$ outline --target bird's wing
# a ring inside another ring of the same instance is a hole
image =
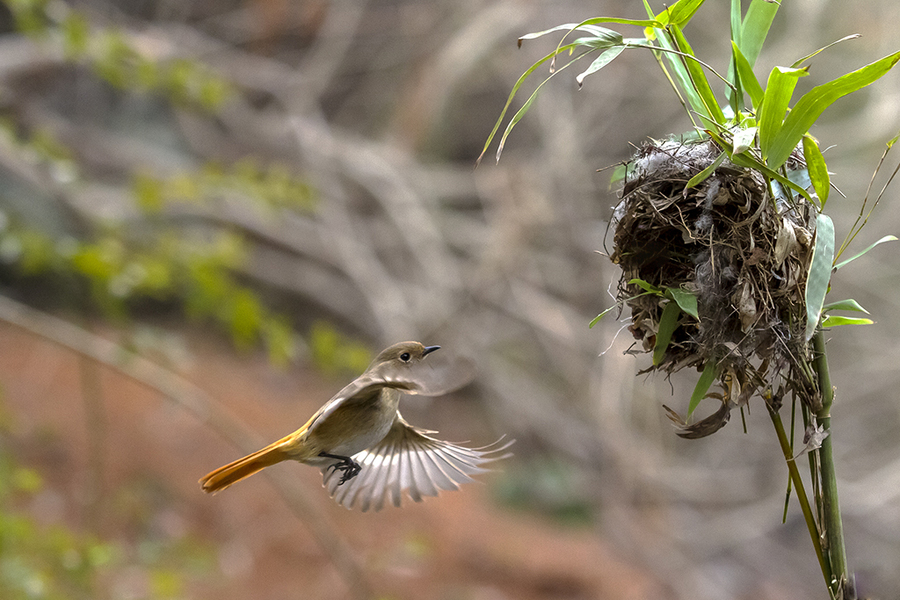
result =
[[[483,465],[512,455],[504,452],[513,442],[501,439],[490,445],[478,448],[469,448],[430,437],[427,433],[435,433],[411,426],[398,415],[388,435],[377,445],[352,457],[363,468],[357,476],[341,484],[342,472],[328,467],[322,469],[324,485],[335,501],[349,509],[357,507],[364,512],[370,509],[381,510],[388,499],[396,506],[400,507],[403,490],[413,501],[420,502],[424,496],[437,496],[440,490],[457,490],[460,484],[473,481],[471,476],[488,471]]]
[[[343,388],[316,412],[300,430],[294,434],[308,435],[313,430],[339,407],[347,402],[363,402],[373,400],[381,389],[388,386],[386,382],[367,373],[363,374]]]
[[[463,387],[472,381],[475,375],[475,367],[471,360],[449,354],[442,355],[432,354],[422,361],[405,369],[397,369],[382,377],[385,384],[403,391],[409,394],[415,394],[427,396],[440,396],[451,392]]]
[[[370,401],[381,388],[389,387],[397,389],[405,393],[429,396],[440,396],[458,389],[471,382],[476,372],[472,361],[451,355],[447,358],[429,356],[428,360],[409,367],[365,372],[342,389],[313,415],[301,431],[310,432],[345,402]]]

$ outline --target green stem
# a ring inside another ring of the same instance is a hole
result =
[[[799,470],[793,457],[792,450],[780,415],[769,402],[765,403],[774,426],[789,470],[790,478],[796,491],[797,496],[825,581],[830,588],[832,578],[828,562],[825,558],[821,544],[819,533],[814,514],[811,508]]]
[[[817,414],[818,424],[829,434],[824,440],[819,448],[823,525],[833,575],[836,579],[834,592],[843,591],[843,597],[852,599],[856,597],[853,588],[847,561],[839,503],[833,453],[830,410],[834,400],[834,390],[831,384],[826,352],[826,347],[823,330],[818,330],[813,338],[815,357],[814,365],[819,383],[822,405]]]

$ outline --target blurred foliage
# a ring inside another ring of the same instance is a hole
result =
[[[577,527],[590,525],[594,522],[596,506],[585,500],[586,496],[578,479],[577,472],[572,466],[558,460],[537,458],[506,467],[493,489],[496,496],[505,505],[523,510],[531,510],[548,516],[560,523]]]
[[[97,28],[79,12],[71,9],[63,3],[44,0],[4,0],[13,16],[18,30],[31,36],[56,42],[68,61],[88,66],[95,74],[116,88],[132,91],[143,91],[159,93],[178,105],[195,107],[202,110],[213,111],[219,108],[230,94],[230,83],[199,62],[179,58],[171,60],[157,60],[142,53],[116,28]]]
[[[374,356],[365,345],[343,335],[327,322],[317,320],[311,328],[309,335],[309,344],[312,358],[316,366],[328,373],[334,374],[345,373],[356,375],[365,370]]]
[[[315,196],[311,187],[305,182],[292,176],[286,167],[281,165],[272,165],[264,168],[252,159],[247,158],[239,161],[229,168],[219,164],[208,163],[196,172],[182,173],[166,178],[159,178],[143,171],[134,175],[133,188],[136,202],[148,214],[160,213],[169,203],[175,202],[204,204],[210,198],[228,198],[233,196],[253,198],[255,206],[276,209],[312,210],[315,206]]]
[[[189,318],[211,320],[229,332],[237,347],[246,349],[262,341],[274,363],[286,364],[295,354],[292,328],[287,318],[268,309],[255,291],[238,281],[234,273],[246,266],[248,252],[243,231],[222,224],[188,227],[171,218],[170,210],[216,211],[223,203],[244,203],[275,218],[283,210],[313,210],[315,196],[311,187],[280,164],[264,165],[248,157],[230,165],[208,163],[195,170],[162,177],[140,168],[132,174],[131,190],[136,218],[98,222],[90,216],[86,231],[60,236],[39,229],[11,209],[0,210],[0,260],[26,276],[52,275],[73,280],[75,290],[84,282],[89,299],[112,318],[124,318],[135,301],[145,299],[182,304]],[[61,50],[68,61],[88,66],[92,73],[126,93],[156,93],[176,105],[212,112],[227,98],[228,83],[197,61],[155,59],[142,53],[118,30],[96,28],[80,13],[63,4],[32,0],[11,0],[7,3],[19,30]],[[63,186],[80,183],[82,173],[74,154],[45,130],[22,134],[20,125],[11,119],[0,121],[0,141],[19,156],[48,170]],[[342,355],[332,353],[335,361],[316,361],[342,369]],[[318,346],[325,349],[328,344],[319,340]]]
[[[63,523],[43,524],[27,508],[44,489],[45,485],[41,475],[34,469],[20,465],[12,458],[9,416],[0,408],[0,532],[0,598],[7,600],[73,600],[108,597],[107,588],[118,589],[123,597],[148,597],[162,600],[186,597],[186,585],[188,578],[208,573],[215,566],[213,549],[199,542],[191,536],[146,536],[133,547],[100,539],[96,536],[81,534]]]

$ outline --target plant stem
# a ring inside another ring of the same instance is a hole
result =
[[[847,562],[839,503],[833,453],[830,410],[834,400],[834,390],[831,384],[826,352],[826,347],[823,330],[819,329],[814,335],[813,344],[815,355],[814,365],[819,383],[822,405],[817,414],[818,423],[829,435],[824,439],[819,450],[823,525],[833,575],[836,579],[834,592],[836,597],[842,597],[837,594],[843,592],[842,598],[852,599],[856,597]]]
[[[809,502],[799,470],[794,460],[791,447],[780,415],[767,400],[766,405],[777,434],[789,471],[804,518],[827,586],[830,588],[832,580],[831,570],[822,548],[816,520]]]

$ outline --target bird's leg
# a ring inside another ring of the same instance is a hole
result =
[[[343,471],[343,474],[338,484],[341,485],[358,475],[361,469],[360,465],[349,457],[345,456],[331,454],[324,452],[320,452],[319,456],[338,460],[339,462],[334,463],[327,468]]]

